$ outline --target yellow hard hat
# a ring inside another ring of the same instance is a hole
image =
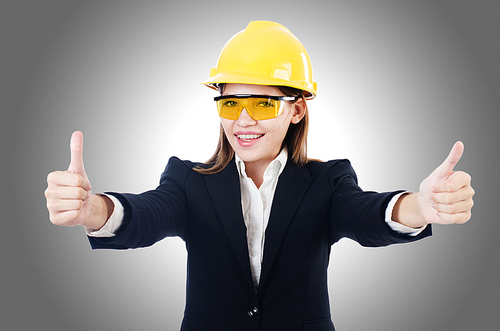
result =
[[[210,70],[210,78],[202,83],[216,90],[216,85],[220,83],[232,83],[265,85],[286,86],[303,90],[306,98],[311,99],[317,95],[317,84],[313,82],[311,61],[306,50],[299,40],[283,25],[269,21],[251,21],[246,28],[233,36],[225,45],[218,59],[217,67]]]

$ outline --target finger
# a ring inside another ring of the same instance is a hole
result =
[[[78,218],[82,215],[81,210],[71,210],[69,211],[59,212],[50,214],[50,220],[53,224],[63,226],[73,226],[78,225]]]
[[[84,201],[81,199],[67,199],[63,200],[60,200],[56,201],[48,200],[47,203],[47,207],[51,212],[56,213],[64,212],[74,210],[79,210],[83,207]]]
[[[444,179],[448,177],[453,171],[454,167],[460,159],[463,153],[464,147],[463,142],[457,141],[454,145],[450,152],[448,156],[442,164],[434,170],[433,175],[440,179]]]
[[[75,131],[72,135],[70,144],[71,158],[70,165],[68,169],[69,172],[76,173],[81,175],[85,175],[85,171],[83,161],[83,134],[79,131]]]
[[[468,212],[470,211],[473,205],[473,203],[472,199],[468,199],[468,200],[459,201],[459,202],[452,204],[439,204],[437,203],[432,206],[438,211],[441,212],[448,214],[454,214]]]
[[[454,192],[443,192],[433,193],[431,196],[431,200],[436,203],[447,204],[451,204],[470,199],[472,199],[472,197],[475,193],[471,186],[466,186],[461,189]]]
[[[72,173],[65,171],[57,171],[50,173],[47,177],[47,181],[50,186],[67,186],[80,187],[87,191],[91,190],[91,186],[89,181],[85,178],[78,174]]]
[[[88,199],[92,192],[87,191],[80,187],[60,186],[47,191],[46,196],[50,199],[58,200],[71,199],[77,199],[84,200]]]
[[[449,214],[442,212],[438,212],[437,214],[438,216],[444,223],[449,224],[462,224],[466,222],[471,218],[471,214],[470,211],[468,212],[459,213],[453,214]]]
[[[453,173],[447,178],[434,185],[433,190],[435,192],[453,192],[458,190],[466,186],[469,186],[471,181],[471,176],[465,172],[459,171]]]

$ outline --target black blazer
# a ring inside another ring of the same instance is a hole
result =
[[[156,189],[138,195],[113,193],[125,207],[125,220],[115,236],[110,238],[88,238],[93,248],[125,249],[148,246],[168,236],[179,236],[185,241],[188,255],[186,307],[181,330],[186,331],[256,330],[265,331],[288,330],[335,330],[331,321],[327,284],[327,270],[331,245],[343,237],[351,238],[364,246],[380,246],[417,240],[431,234],[430,226],[417,236],[413,237],[395,232],[384,222],[386,205],[397,192],[384,193],[364,192],[358,187],[355,173],[347,159],[324,162],[311,162],[301,168],[289,161],[279,178],[265,235],[265,243],[260,283],[256,294],[253,286],[245,228],[242,212],[239,179],[234,159],[220,174],[203,175],[192,170],[194,163],[171,158]]]

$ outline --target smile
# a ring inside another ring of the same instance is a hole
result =
[[[263,134],[237,134],[236,137],[241,140],[251,140],[260,138],[265,135]]]
[[[241,131],[238,132],[235,132],[234,135],[236,138],[236,140],[239,145],[240,146],[244,148],[249,148],[257,144],[261,141],[259,140],[266,135],[261,133],[248,131],[247,132]]]

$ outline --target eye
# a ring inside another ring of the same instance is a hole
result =
[[[260,107],[267,108],[274,107],[274,100],[270,99],[269,100],[261,101],[257,103],[257,106]]]
[[[232,100],[229,100],[225,102],[224,105],[224,106],[229,107],[235,107],[237,104],[238,103]]]

